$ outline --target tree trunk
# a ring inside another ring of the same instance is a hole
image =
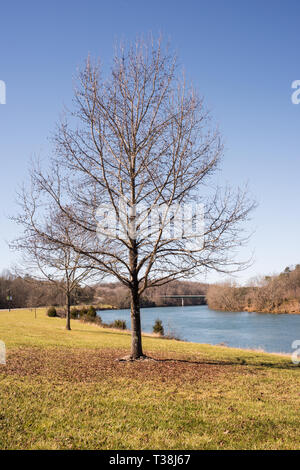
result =
[[[67,318],[66,324],[66,328],[67,330],[71,330],[70,321],[71,314],[70,313],[70,293],[67,293],[66,296],[66,320]]]
[[[135,158],[132,157],[130,174],[131,178],[131,204],[129,220],[129,227],[132,238],[130,240],[131,244],[131,248],[129,252],[129,260],[131,276],[131,328],[132,334],[131,355],[131,359],[135,360],[143,357],[142,344],[141,324],[140,313],[140,300],[138,276],[137,263],[138,265],[138,248],[136,240],[136,207],[135,184]]]
[[[132,334],[131,357],[133,359],[138,359],[143,356],[142,345],[141,325],[140,312],[140,300],[138,292],[138,288],[133,287],[131,290],[131,326]]]

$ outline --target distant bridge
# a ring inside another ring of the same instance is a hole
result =
[[[201,294],[190,294],[188,295],[161,295],[160,297],[165,299],[169,298],[180,299],[182,300],[182,306],[184,306],[184,299],[199,298],[205,299],[206,297],[205,295]]]

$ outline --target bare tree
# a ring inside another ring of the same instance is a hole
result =
[[[14,249],[21,250],[23,254],[23,264],[25,264],[28,282],[33,282],[42,279],[47,279],[63,292],[65,297],[66,317],[66,329],[71,331],[71,297],[73,292],[85,281],[96,274],[90,262],[87,266],[82,255],[72,249],[71,243],[79,235],[75,231],[76,228],[65,215],[64,212],[49,211],[43,225],[40,220],[39,230],[29,226],[25,230],[24,235],[15,240],[11,246]],[[31,208],[33,215],[37,204],[34,194],[31,194]],[[59,238],[60,243],[54,242],[54,237]],[[20,275],[21,268],[17,269]]]
[[[132,334],[131,360],[144,357],[142,348],[140,306],[140,297],[146,289],[164,284],[176,279],[190,278],[209,269],[224,271],[240,269],[242,265],[234,261],[231,252],[245,240],[240,225],[247,217],[254,204],[249,201],[245,191],[232,192],[228,187],[223,193],[212,185],[212,176],[223,153],[223,149],[219,133],[212,128],[210,116],[196,92],[179,77],[176,59],[158,42],[138,40],[133,46],[123,47],[116,53],[110,77],[106,80],[102,79],[100,66],[92,64],[89,58],[80,76],[74,99],[74,111],[60,124],[55,137],[56,149],[50,169],[45,170],[35,166],[32,171],[32,184],[38,194],[39,210],[33,207],[30,193],[23,193],[23,216],[18,220],[30,230],[42,232],[48,241],[67,246],[82,255],[100,271],[114,277],[130,290]],[[76,228],[78,236],[67,242],[52,231],[44,232],[37,213],[48,203],[54,204]],[[192,227],[199,213],[189,210],[191,202],[199,210],[202,203],[205,222],[201,242],[193,243],[185,227]]]

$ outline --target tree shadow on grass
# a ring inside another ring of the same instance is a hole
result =
[[[152,358],[154,361],[164,363],[172,362],[181,363],[192,364],[201,366],[201,365],[224,366],[229,366],[252,367],[261,369],[262,368],[266,368],[286,370],[300,371],[300,366],[292,363],[291,361],[281,363],[260,361],[254,361],[242,359],[243,360],[198,360],[180,359],[174,358]]]

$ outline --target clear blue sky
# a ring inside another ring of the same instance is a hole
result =
[[[15,191],[26,175],[30,157],[37,154],[45,156],[49,153],[48,139],[65,104],[69,105],[72,97],[73,76],[88,54],[101,58],[103,63],[109,66],[115,41],[119,39],[134,39],[138,34],[151,32],[155,35],[161,32],[178,53],[187,73],[205,99],[220,127],[226,143],[226,148],[220,180],[236,185],[247,182],[260,206],[253,215],[252,226],[256,231],[247,250],[241,251],[241,257],[255,249],[255,264],[239,278],[244,280],[258,274],[277,272],[288,265],[300,262],[300,131],[300,105],[291,104],[291,82],[300,78],[300,5],[299,1],[207,0],[116,0],[112,2],[91,0],[31,1],[1,2],[0,51],[0,80],[5,80],[7,87],[7,105],[0,105],[1,206],[0,271],[14,263],[15,255],[10,253],[5,240],[13,237],[16,228],[6,218],[16,211]]]

